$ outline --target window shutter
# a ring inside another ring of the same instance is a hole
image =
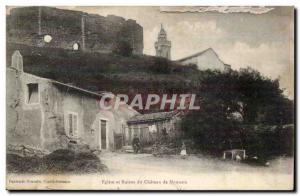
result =
[[[73,115],[73,135],[76,136],[77,136],[77,115]]]
[[[69,128],[68,126],[69,130],[69,136],[73,136],[73,132],[72,128],[73,130],[73,125],[72,114],[69,114],[68,116],[69,124]]]

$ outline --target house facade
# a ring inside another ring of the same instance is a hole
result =
[[[217,70],[222,72],[226,72],[230,70],[231,69],[230,65],[228,65],[223,62],[222,61],[217,54],[212,48],[209,48],[203,51],[184,58],[177,60],[180,63],[184,65],[196,65],[199,70],[209,70],[207,69],[213,70]]]
[[[102,110],[99,106],[99,99],[107,92],[99,93],[93,92],[68,84],[34,75],[23,71],[23,59],[20,51],[15,51],[12,56],[11,63],[7,68],[6,80],[7,80],[6,104],[7,112],[7,145],[20,145],[20,144],[51,151],[62,148],[67,148],[70,141],[80,144],[87,144],[91,149],[112,150],[119,148],[118,137],[122,132],[122,127],[126,126],[126,121],[138,114],[137,112],[125,104],[117,110]]]

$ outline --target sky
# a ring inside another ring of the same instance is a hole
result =
[[[264,75],[273,79],[279,78],[281,88],[284,89],[284,94],[293,100],[294,94],[294,18],[293,7],[244,8],[239,10],[235,7],[228,10],[228,8],[203,7],[199,8],[183,7],[131,7],[127,6],[121,7],[91,7],[74,6],[70,7],[60,7],[58,8],[77,10],[105,16],[110,14],[121,16],[127,19],[134,19],[143,27],[144,35],[144,53],[150,55],[155,55],[154,43],[156,39],[162,23],[172,44],[171,51],[171,59],[176,60],[204,50],[208,48],[213,48],[224,63],[230,64],[233,69],[237,70],[241,68],[251,67],[259,71]]]

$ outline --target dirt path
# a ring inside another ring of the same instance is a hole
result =
[[[195,156],[190,156],[185,159],[181,159],[180,156],[160,157],[155,157],[150,154],[110,153],[112,152],[101,153],[100,158],[105,165],[107,165],[109,172],[106,176],[107,179],[123,179],[126,189],[178,189],[203,189],[207,190],[226,189],[242,189],[281,190],[292,189],[293,185],[293,158],[280,158],[270,161],[270,167],[251,166],[246,164],[228,161],[224,161],[220,159]],[[142,181],[142,184],[137,184],[137,181]],[[162,182],[167,182],[166,186]]]
[[[159,157],[155,157],[150,154],[142,154],[120,153],[115,153],[107,152],[100,155],[100,157],[104,164],[106,164],[112,174],[119,174],[121,173],[128,174],[150,172],[161,173],[176,173],[186,175],[194,174],[199,172],[204,173],[229,172],[247,172],[278,173],[282,173],[284,174],[291,173],[293,168],[293,160],[290,158],[282,158],[271,161],[269,167],[250,166],[246,164],[233,162],[229,161],[223,161],[216,158],[212,158],[202,157],[191,155],[185,159],[180,158],[180,156]]]

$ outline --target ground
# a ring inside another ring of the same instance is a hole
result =
[[[85,190],[239,190],[289,190],[293,189],[293,158],[282,157],[272,160],[269,167],[260,167],[228,161],[223,161],[218,158],[191,155],[185,159],[181,159],[179,156],[161,157],[155,157],[150,154],[140,154],[108,152],[103,152],[98,155],[102,162],[108,167],[109,171],[102,173],[93,172],[95,173],[76,175],[67,175],[63,174],[59,175],[45,175],[7,174],[7,189],[24,190],[40,189]]]
[[[159,181],[164,180],[171,181],[169,180],[181,181],[173,188],[180,189],[186,187],[202,189],[228,189],[232,188],[237,189],[241,188],[252,189],[271,189],[269,188],[277,189],[292,188],[293,174],[293,159],[281,157],[270,161],[270,167],[252,166],[246,164],[229,161],[224,161],[218,158],[213,158],[197,155],[191,155],[184,159],[180,158],[180,156],[156,157],[150,154],[115,153],[109,152],[105,152],[100,155],[100,157],[103,162],[109,169],[109,175],[117,178],[128,177],[151,181]],[[190,186],[183,184],[185,183],[189,184]]]

